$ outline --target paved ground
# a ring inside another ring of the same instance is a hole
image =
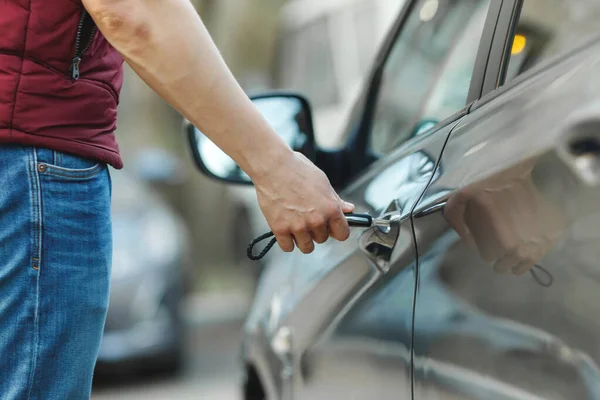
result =
[[[195,381],[191,379],[176,379],[174,380],[169,380],[131,384],[123,386],[116,386],[99,390],[97,394],[92,395],[93,400],[109,399],[132,400],[142,399],[155,400],[166,400],[177,399],[186,400],[191,399],[238,400],[240,397],[236,389],[232,386],[232,382],[225,380],[221,382],[199,381]]]
[[[220,315],[228,315],[230,318],[190,318],[186,341],[188,351],[184,369],[176,376],[155,375],[125,376],[112,375],[99,376],[95,379],[92,400],[135,400],[139,399],[156,400],[186,400],[191,399],[236,400],[242,399],[239,393],[240,373],[238,363],[243,316],[238,313],[220,311]]]

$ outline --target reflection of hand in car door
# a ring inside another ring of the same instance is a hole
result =
[[[476,247],[481,257],[486,261],[493,262],[495,271],[501,274],[510,270],[517,275],[524,274],[532,268],[552,249],[567,226],[566,217],[560,209],[546,200],[533,183],[531,173],[536,160],[529,160],[480,183],[460,190],[450,197],[444,210],[444,216],[456,232],[468,243]]]

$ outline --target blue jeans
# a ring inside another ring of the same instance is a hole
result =
[[[17,146],[0,146],[0,400],[40,399],[49,400],[86,399],[90,397],[93,371],[101,340],[108,304],[112,245],[110,211],[111,184],[107,165],[91,160],[45,149]]]

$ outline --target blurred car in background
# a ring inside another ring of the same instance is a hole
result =
[[[123,170],[111,170],[112,185],[113,262],[112,269],[110,303],[98,360],[98,370],[111,372],[120,371],[126,373],[149,368],[166,371],[175,371],[181,365],[184,330],[179,308],[187,288],[186,283],[190,277],[190,265],[187,258],[188,241],[186,230],[181,220],[142,176]],[[155,165],[154,170],[163,174],[169,169],[166,164]],[[159,160],[153,157],[154,165]],[[155,176],[151,180],[162,179]]]
[[[388,228],[353,229],[347,242],[327,241],[308,255],[274,250],[261,278],[244,330],[241,363],[246,372],[243,384],[245,400],[280,399],[331,399],[600,400],[600,320],[596,317],[600,300],[600,82],[600,2],[593,0],[407,0],[375,61],[340,139],[344,145],[332,150],[319,148],[313,131],[310,100],[294,93],[264,93],[251,100],[292,149],[302,152],[325,172],[342,198],[356,205],[356,211],[388,220]],[[207,137],[188,124],[190,144],[200,169],[214,178],[234,183],[250,183],[230,159],[216,157]]]

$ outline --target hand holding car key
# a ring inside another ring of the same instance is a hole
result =
[[[378,227],[384,232],[390,229],[390,219],[385,219],[375,218],[367,214],[351,213],[345,213],[344,215],[347,222],[350,227],[360,227],[365,228]],[[272,231],[259,236],[250,243],[247,249],[247,254],[248,258],[254,261],[262,259],[270,250],[276,242]],[[260,242],[270,237],[274,237],[271,240],[259,254],[255,255],[253,252],[254,246]]]

